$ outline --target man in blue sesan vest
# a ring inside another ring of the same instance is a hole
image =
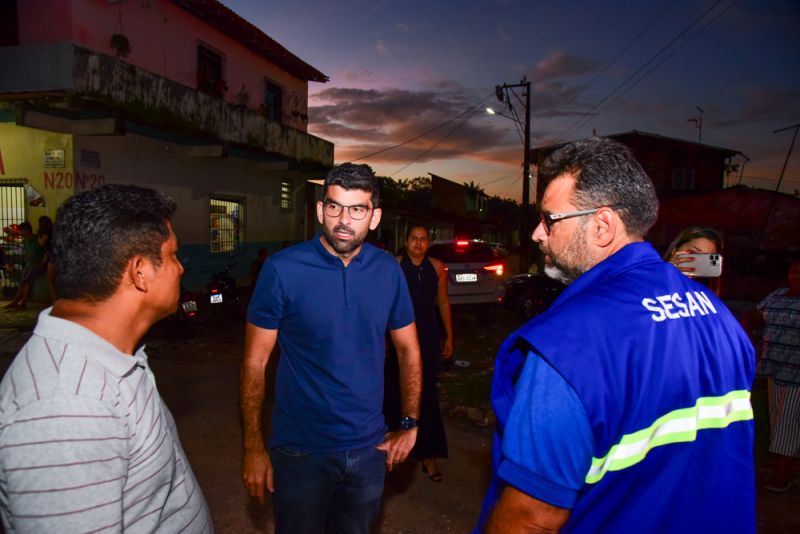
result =
[[[749,396],[754,368],[754,350],[735,319],[717,297],[664,261],[643,238],[656,219],[658,206],[654,186],[626,147],[607,139],[592,138],[560,148],[541,166],[539,176],[549,181],[541,205],[541,221],[532,236],[546,255],[547,274],[570,284],[548,310],[512,334],[499,350],[491,394],[498,423],[494,446],[494,474],[477,529],[491,533],[532,531],[621,532],[754,532],[753,415]]]

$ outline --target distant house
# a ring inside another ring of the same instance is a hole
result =
[[[380,242],[393,252],[399,250],[404,244],[405,234],[409,224],[417,223],[427,225],[431,231],[433,239],[451,239],[457,237],[476,238],[491,242],[509,243],[514,230],[497,215],[489,211],[490,198],[479,189],[457,183],[429,172],[431,189],[414,195],[414,199],[403,202],[395,202],[384,197],[382,222],[373,239]]]
[[[25,218],[34,221],[42,214],[54,215],[58,206],[73,193],[107,183],[133,183],[161,189],[175,198],[179,206],[175,227],[181,242],[180,258],[189,260],[186,280],[197,285],[228,262],[236,262],[235,274],[243,279],[258,248],[278,249],[283,242],[303,239],[307,233],[306,200],[308,179],[320,178],[333,164],[333,144],[308,133],[308,82],[326,82],[328,78],[219,2],[214,0],[99,1],[95,0],[8,0],[0,2],[0,224],[4,227]],[[24,192],[41,194],[39,205],[31,205]]]
[[[618,141],[629,147],[655,185],[659,199],[666,199],[691,193],[706,193],[722,190],[725,185],[725,173],[730,167],[732,158],[741,153],[738,151],[634,130],[629,132],[604,136]],[[565,144],[561,144],[532,149],[532,161],[537,167],[553,152]],[[537,183],[537,199],[541,198],[545,184]]]

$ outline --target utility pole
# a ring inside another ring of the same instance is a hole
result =
[[[799,129],[800,129],[800,123],[773,131],[773,134],[780,133],[791,129],[795,130],[793,138],[789,148],[778,182],[775,192],[778,192],[791,154],[793,150],[794,143]],[[777,195],[772,195],[766,217],[760,229],[756,250],[760,250],[762,240],[771,217]]]
[[[742,153],[739,154],[744,158],[744,160],[741,165],[740,170],[738,181],[737,185],[741,185],[742,178],[745,165],[751,160],[749,157]]]
[[[524,135],[523,178],[522,203],[522,226],[520,232],[520,248],[519,269],[521,273],[528,273],[529,264],[529,254],[531,238],[530,205],[531,175],[530,171],[531,131],[531,82],[524,78],[518,84],[504,84],[495,86],[495,92],[499,101],[508,105],[509,111],[516,116],[516,112],[509,96],[510,91],[519,101],[519,96],[512,92],[514,88],[524,88],[525,92],[525,117],[523,125]],[[507,117],[519,124],[519,120],[512,117]]]
[[[780,133],[787,130],[794,129],[794,133],[793,138],[782,169],[776,189],[776,192],[779,191],[784,175],[790,156],[792,152],[795,141],[798,134],[798,129],[800,129],[800,123],[794,125],[783,128],[773,131],[773,134]]]
[[[701,107],[697,106],[696,109],[700,112],[698,117],[687,119],[687,122],[694,122],[696,127],[698,130],[698,143],[702,145],[702,123],[703,119],[702,119],[704,111]]]

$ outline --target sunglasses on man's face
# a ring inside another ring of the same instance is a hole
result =
[[[553,224],[561,220],[593,214],[599,211],[602,207],[570,212],[552,213],[552,214],[544,212],[540,213],[540,221],[547,235],[550,234]],[[612,209],[618,208],[620,206],[608,206]]]

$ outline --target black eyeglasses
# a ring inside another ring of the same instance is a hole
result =
[[[354,220],[363,220],[372,208],[362,204],[346,206],[330,200],[325,200],[323,203],[324,214],[329,217],[336,218],[340,216],[344,208],[347,208],[349,217]]]
[[[549,235],[553,224],[561,220],[593,214],[599,211],[602,207],[596,208],[569,212],[555,213],[551,214],[545,213],[540,213],[540,221],[547,235]],[[614,209],[618,206],[608,206],[612,209]]]

